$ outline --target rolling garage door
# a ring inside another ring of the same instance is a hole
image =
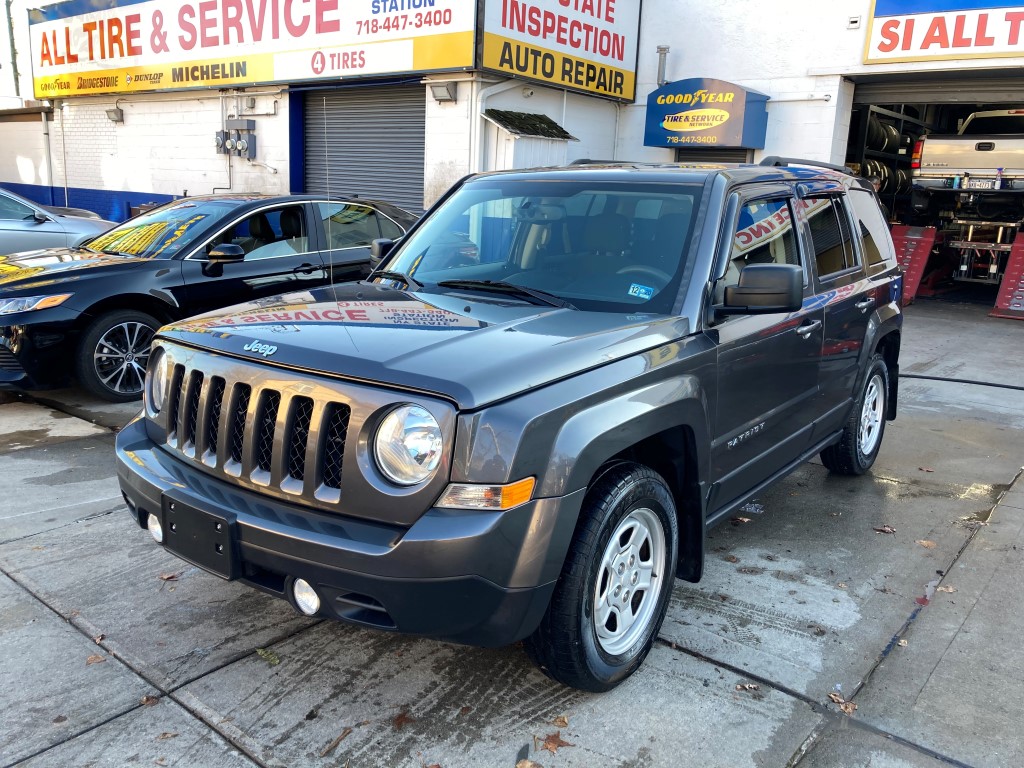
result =
[[[739,148],[709,148],[705,149],[676,149],[676,162],[690,164],[699,164],[706,163],[710,164],[723,163],[745,163],[751,161],[752,151],[747,149]]]
[[[941,75],[917,76],[905,75],[901,78],[889,75],[877,79],[859,78],[855,82],[854,103],[858,105],[869,104],[980,104],[1021,103],[1024,99],[1022,95],[1022,79],[1018,77],[983,77],[965,76],[961,73],[945,73]]]
[[[307,192],[352,195],[383,200],[416,212],[423,210],[424,176],[425,89],[422,85],[410,85],[309,92],[305,101],[305,168]]]

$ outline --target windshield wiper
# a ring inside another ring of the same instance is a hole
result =
[[[574,305],[564,299],[548,292],[504,281],[458,279],[443,281],[436,284],[440,287],[475,289],[528,297],[532,298],[548,306],[571,309],[577,309]]]
[[[374,272],[370,276],[370,278],[382,277],[387,279],[396,280],[404,283],[409,287],[418,290],[423,288],[422,284],[410,276],[398,271],[383,270]]]

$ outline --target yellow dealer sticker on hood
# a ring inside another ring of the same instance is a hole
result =
[[[726,110],[709,108],[685,111],[671,115],[667,115],[662,123],[662,127],[669,131],[684,132],[700,131],[719,127],[729,120],[731,114]]]

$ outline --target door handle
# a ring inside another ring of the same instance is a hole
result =
[[[821,327],[822,323],[818,320],[816,320],[801,326],[796,329],[796,333],[805,339],[808,338],[811,333]]]
[[[294,269],[293,272],[297,274],[311,275],[319,268],[314,265],[307,263]]]
[[[855,305],[862,313],[865,312],[874,305],[874,300],[870,298],[867,298],[863,300],[856,303]]]

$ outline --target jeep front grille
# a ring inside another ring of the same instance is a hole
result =
[[[315,398],[273,386],[234,380],[228,375],[209,375],[177,363],[170,377],[170,389],[167,396],[167,448],[224,479],[259,490],[275,491],[292,497],[302,496],[321,507],[339,502],[344,452],[351,410],[348,404],[323,395],[341,395],[319,387]]]

